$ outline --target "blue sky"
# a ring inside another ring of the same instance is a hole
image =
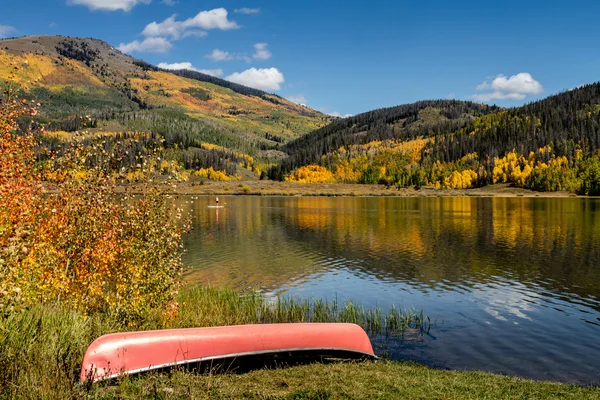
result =
[[[153,64],[166,66],[183,63],[233,81],[264,89],[325,112],[343,115],[427,99],[452,98],[513,106],[600,79],[600,31],[596,28],[600,10],[600,2],[592,1],[400,1],[255,1],[127,0],[0,0],[0,37],[51,34],[99,38]]]

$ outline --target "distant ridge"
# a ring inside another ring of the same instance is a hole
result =
[[[73,88],[80,92],[85,92],[89,99],[97,99],[95,109],[88,104],[80,112],[101,115],[108,111],[112,112],[132,111],[136,109],[175,109],[195,118],[202,118],[240,130],[244,134],[289,140],[327,124],[333,118],[305,106],[299,105],[277,95],[190,70],[166,70],[125,54],[104,41],[91,38],[76,38],[65,36],[45,36],[39,35],[0,40],[0,52],[5,52],[5,56],[0,56],[0,78],[8,78],[10,63],[16,63],[28,71],[23,71],[19,82],[25,85],[25,90],[36,89],[28,87],[33,80],[31,74],[38,73],[42,79],[39,86],[51,92],[44,92],[45,101],[52,103],[46,115],[53,119],[78,112],[75,106],[78,102],[66,102],[71,106],[60,116],[59,92],[64,94],[67,88]],[[228,95],[225,90],[231,90],[235,95]],[[78,99],[79,104],[84,104],[83,99]]]

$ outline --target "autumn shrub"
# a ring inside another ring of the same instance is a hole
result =
[[[133,198],[117,192],[101,163],[91,167],[85,162],[98,148],[75,144],[59,158],[49,155],[42,169],[35,165],[36,139],[30,129],[23,134],[16,134],[16,120],[35,113],[35,108],[29,107],[25,102],[12,100],[9,90],[0,104],[0,315],[40,303],[60,303],[85,314],[97,312],[110,312],[132,322],[147,309],[158,308],[167,313],[176,313],[177,305],[175,300],[181,273],[181,236],[186,229],[178,210],[169,206],[165,197],[159,191],[149,188],[144,196]]]

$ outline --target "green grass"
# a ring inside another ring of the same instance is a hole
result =
[[[440,371],[417,365],[382,361],[378,362],[318,364],[255,371],[244,374],[235,373],[198,375],[181,370],[123,378],[117,381],[86,386],[77,384],[83,355],[88,345],[98,336],[115,331],[229,325],[253,323],[311,321],[346,321],[359,323],[373,333],[401,334],[405,329],[428,329],[427,318],[418,312],[394,310],[384,314],[381,310],[369,311],[350,303],[343,304],[285,299],[272,303],[257,294],[244,295],[231,291],[201,287],[182,291],[180,298],[180,311],[178,317],[167,321],[160,312],[149,311],[137,325],[127,324],[112,315],[100,314],[87,317],[56,304],[38,306],[24,312],[11,314],[0,319],[0,398],[52,399],[79,398],[258,398],[262,399],[361,398],[600,398],[600,393],[597,389],[528,381],[482,373]]]
[[[548,382],[538,382],[480,372],[442,371],[411,363],[379,362],[316,364],[276,369],[254,371],[246,374],[228,374],[196,375],[179,371],[169,374],[146,376],[142,378],[127,378],[112,386],[95,386],[88,394],[80,390],[79,395],[85,394],[89,398],[151,398],[174,399],[184,398],[201,399],[228,399],[232,398],[255,399],[540,399],[600,399],[600,390]]]

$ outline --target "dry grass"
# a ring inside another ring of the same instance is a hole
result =
[[[565,192],[537,192],[504,184],[491,185],[481,188],[457,190],[438,190],[426,187],[420,189],[388,187],[384,185],[370,184],[344,184],[282,182],[276,181],[258,180],[226,182],[191,180],[187,182],[180,182],[168,189],[174,194],[189,195],[249,195],[272,196],[379,196],[406,197],[462,197],[466,196],[473,197],[572,197],[573,194]],[[141,184],[138,188],[134,185],[121,187],[141,194]]]

